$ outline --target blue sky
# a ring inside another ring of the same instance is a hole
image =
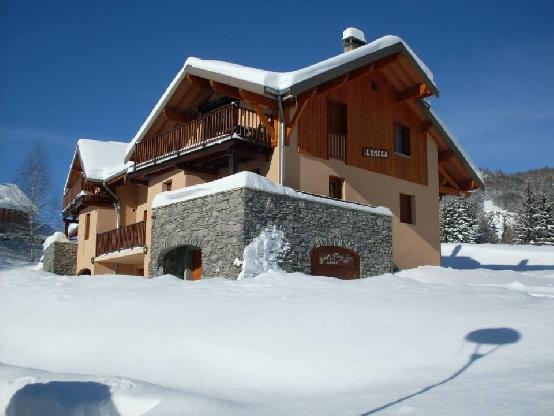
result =
[[[77,138],[85,137],[129,141],[188,56],[218,59],[274,70],[297,69],[341,52],[341,30],[353,25],[365,31],[368,41],[386,34],[402,36],[434,72],[441,94],[431,102],[479,166],[510,171],[554,165],[554,3],[549,1],[486,1],[464,2],[436,1],[396,1],[302,2],[280,1],[269,7],[269,2],[101,1],[0,1],[0,182],[10,181],[16,168],[31,144],[38,139],[50,148],[56,192],[60,194]]]

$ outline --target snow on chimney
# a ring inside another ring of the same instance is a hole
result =
[[[358,29],[353,27],[348,27],[350,28],[345,29],[342,36],[344,52],[350,51],[364,45],[367,43],[366,41],[364,32]]]

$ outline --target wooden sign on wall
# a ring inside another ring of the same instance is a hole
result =
[[[360,277],[360,257],[356,252],[342,247],[332,246],[320,246],[311,250],[311,257],[312,275],[318,275],[336,277],[343,279],[355,279]]]
[[[366,157],[380,158],[384,159],[388,158],[388,155],[389,151],[385,149],[377,149],[368,147],[364,147],[363,150],[363,156]]]

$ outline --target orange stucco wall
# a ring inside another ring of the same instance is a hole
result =
[[[436,145],[432,139],[427,136],[428,182],[427,186],[347,165],[342,161],[332,159],[326,160],[298,153],[297,148],[297,132],[292,133],[290,145],[285,148],[285,185],[306,192],[328,196],[329,176],[336,176],[344,179],[344,198],[351,201],[384,206],[391,209],[393,216],[393,254],[395,263],[401,268],[410,268],[422,265],[440,265],[440,257],[438,167],[438,154]],[[401,193],[415,196],[415,224],[404,224],[399,221],[399,197]]]

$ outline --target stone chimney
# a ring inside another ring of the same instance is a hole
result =
[[[344,52],[348,52],[366,44],[366,41],[364,32],[358,29],[353,27],[349,27],[343,31],[343,36],[342,34]]]

